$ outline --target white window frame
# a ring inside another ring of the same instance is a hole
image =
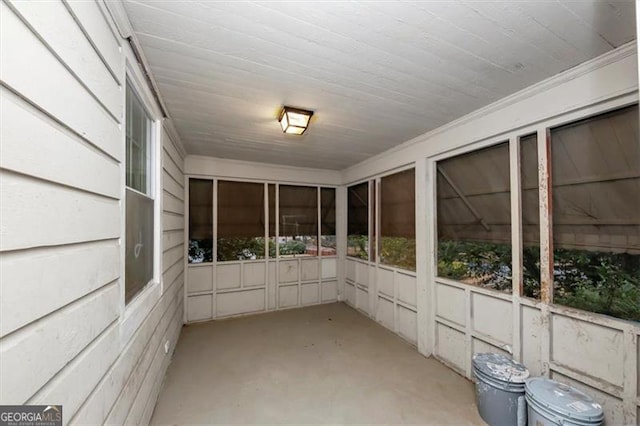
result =
[[[123,112],[121,125],[122,143],[121,178],[122,185],[121,200],[121,289],[120,293],[121,307],[121,319],[122,344],[126,344],[159,300],[163,292],[163,286],[161,269],[162,241],[162,185],[161,181],[162,173],[162,115],[149,88],[137,62],[131,52],[127,52],[127,57],[125,69],[126,79],[122,86]],[[154,203],[154,216],[153,239],[154,243],[153,258],[153,271],[152,278],[127,304],[125,300],[125,263],[126,259],[125,246],[126,224],[126,191],[132,191],[152,199]],[[127,164],[126,160],[126,82],[128,82],[145,109],[150,119],[149,164],[147,179],[148,194],[144,194],[126,185]]]

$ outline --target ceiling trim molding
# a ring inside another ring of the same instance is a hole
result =
[[[230,159],[200,155],[189,155],[185,158],[184,175],[189,176],[214,177],[248,181],[290,183],[317,186],[339,186],[342,182],[342,173],[338,170],[324,169],[282,165],[273,163],[267,163]]]
[[[188,155],[185,146],[176,129],[160,92],[156,81],[145,55],[141,45],[134,31],[123,4],[121,0],[109,0],[111,1],[102,0],[102,4],[115,24],[119,34],[124,40],[128,40],[134,45],[141,62],[143,72],[147,74],[153,91],[155,91],[160,108],[167,113],[167,117],[163,121],[163,126],[168,133],[175,147],[183,158]]]
[[[438,135],[477,120],[529,98],[545,92],[597,70],[636,54],[637,50],[637,41],[633,40],[617,48],[535,84],[474,111],[435,129],[425,133],[351,166],[343,169],[343,173],[351,169],[359,168],[377,161],[381,158],[427,141]]]

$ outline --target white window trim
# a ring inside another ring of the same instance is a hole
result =
[[[162,244],[162,115],[158,108],[139,67],[131,52],[127,52],[125,71],[126,79],[121,87],[123,100],[121,134],[122,152],[121,171],[121,222],[120,255],[121,261],[120,312],[121,346],[124,347],[160,299],[163,292],[163,287],[161,266]],[[154,200],[154,228],[153,275],[151,280],[126,304],[125,299],[125,268],[126,254],[125,250],[126,220],[126,191],[132,191]],[[149,148],[150,164],[148,178],[149,194],[144,194],[126,185],[126,85],[127,80],[135,92],[151,120],[151,138]]]

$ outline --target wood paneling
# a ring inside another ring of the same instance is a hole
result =
[[[213,279],[213,269],[211,265],[204,265],[200,266],[193,266],[188,268],[187,273],[187,292],[192,293],[212,291]]]
[[[623,387],[623,359],[625,352],[623,341],[623,331],[609,328],[576,319],[554,314],[551,320],[552,351],[551,360],[566,367],[607,382],[619,387]],[[593,351],[585,351],[586,347],[600,348]]]
[[[218,294],[216,297],[216,309],[217,315],[222,317],[225,316],[242,314],[252,312],[261,311],[265,309],[264,300],[265,302],[265,289],[256,289],[247,291],[233,292]]]
[[[165,100],[192,154],[339,170],[453,120],[490,103],[634,39],[633,2],[600,1],[515,4],[483,2],[401,3],[342,3],[304,2],[293,8],[283,3],[224,3],[199,1],[188,4],[136,0],[124,2]],[[284,102],[317,110],[301,145],[299,139],[284,136],[276,123],[277,108]]]

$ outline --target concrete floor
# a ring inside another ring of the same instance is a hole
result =
[[[267,423],[360,423],[483,424],[475,409],[473,384],[434,359],[422,357],[414,348],[392,333],[344,304],[336,303],[193,325],[184,327],[151,421],[155,424]]]

